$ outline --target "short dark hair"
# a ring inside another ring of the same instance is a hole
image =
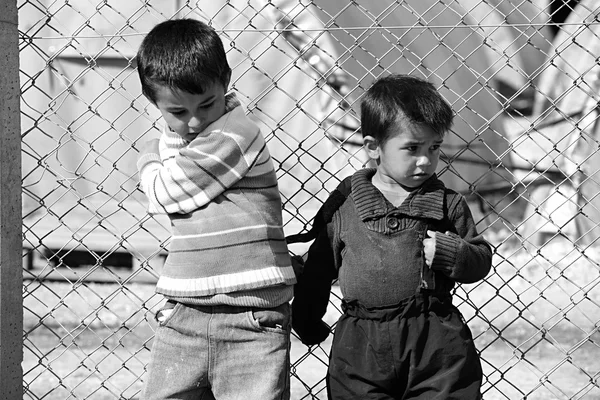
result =
[[[414,76],[399,74],[391,74],[391,75],[380,78],[368,89],[361,101],[361,128],[363,136],[371,136],[379,142],[383,143],[390,138],[391,130],[398,121],[427,126],[442,136],[452,128],[454,114],[450,106],[430,82]]]
[[[142,88],[142,92],[151,102],[156,103],[156,92],[160,85],[194,94],[203,94],[208,85],[219,82],[226,86],[231,75],[231,69],[228,63],[222,41],[214,29],[201,21],[192,19],[175,19],[165,21],[155,26],[146,36],[142,42],[137,54],[137,66]]]

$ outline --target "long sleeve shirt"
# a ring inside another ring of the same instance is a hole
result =
[[[235,97],[228,97],[228,108],[222,117],[210,125],[189,143],[167,128],[163,131],[158,148],[140,155],[138,162],[141,186],[149,201],[148,212],[169,214],[173,233],[168,255],[157,284],[157,292],[174,299],[195,304],[220,304],[273,307],[291,299],[295,278],[283,232],[281,202],[276,176],[267,146],[259,129],[245,114]]]

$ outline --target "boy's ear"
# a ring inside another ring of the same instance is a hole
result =
[[[231,82],[232,71],[230,70],[227,75],[225,82],[225,88],[224,86],[225,92],[228,92],[229,88],[230,80]]]
[[[371,136],[365,136],[363,139],[363,145],[367,154],[370,158],[374,160],[378,160],[380,156],[379,151],[379,145],[377,140]]]

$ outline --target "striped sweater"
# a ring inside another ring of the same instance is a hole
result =
[[[234,95],[228,95],[227,112],[189,143],[168,129],[164,130],[157,149],[140,154],[138,161],[141,187],[149,201],[149,214],[167,213],[171,221],[172,236],[168,255],[155,291],[168,297],[185,303],[208,305],[222,304],[261,307],[275,307],[291,299],[295,279],[283,231],[281,202],[276,176],[266,143],[259,129],[246,115]]]

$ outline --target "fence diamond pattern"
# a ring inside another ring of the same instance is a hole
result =
[[[389,1],[285,0],[155,1],[77,0],[19,0],[23,188],[24,360],[23,382],[26,399],[130,399],[139,397],[155,326],[152,316],[163,300],[152,291],[170,240],[167,220],[146,215],[144,197],[138,187],[135,163],[140,144],[159,135],[162,123],[156,110],[141,96],[135,68],[135,52],[143,37],[157,22],[176,17],[192,17],[208,22],[221,33],[233,71],[232,85],[267,138],[280,182],[287,235],[310,228],[311,217],[333,187],[344,177],[368,164],[362,150],[357,108],[363,91],[379,76],[392,72],[412,73],[431,80],[457,112],[455,127],[444,143],[440,175],[447,184],[462,192],[473,206],[480,229],[494,246],[494,268],[484,282],[457,287],[455,300],[470,325],[484,364],[484,399],[588,399],[600,397],[600,303],[599,244],[600,198],[598,120],[600,36],[599,7],[595,0],[407,0]],[[292,345],[292,397],[296,399],[326,399],[324,383],[330,340],[309,349],[294,338]],[[340,294],[335,285],[327,320],[335,330]],[[303,255],[306,245],[293,245],[292,252]]]

